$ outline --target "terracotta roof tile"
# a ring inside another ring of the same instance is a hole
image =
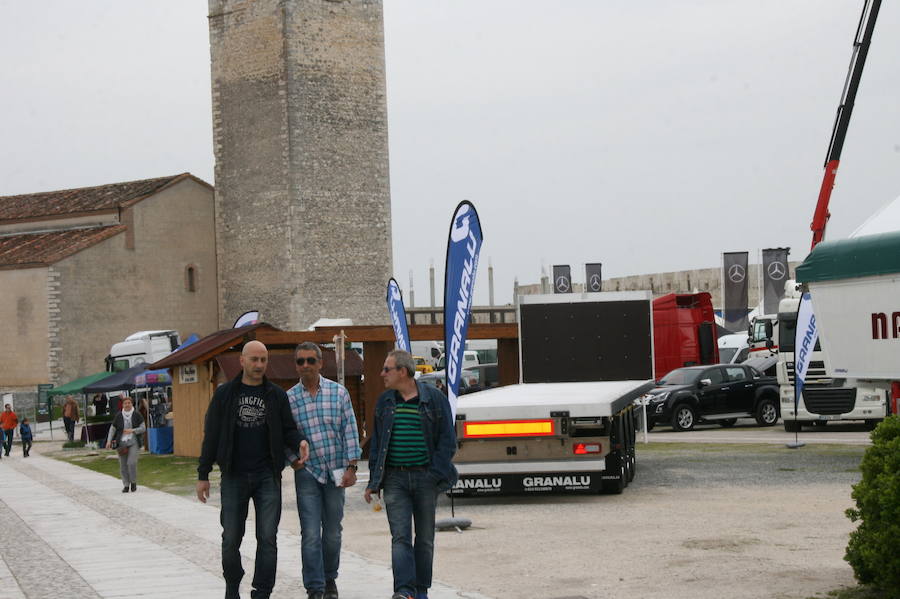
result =
[[[0,197],[0,221],[35,218],[114,209],[152,194],[173,183],[185,178],[194,178],[188,172],[176,175],[144,180],[116,183],[92,187]]]
[[[26,233],[0,236],[0,268],[15,268],[32,267],[49,265],[122,232],[128,228],[124,225],[109,226],[38,233]]]

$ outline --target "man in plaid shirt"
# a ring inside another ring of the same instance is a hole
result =
[[[361,454],[356,422],[349,394],[343,386],[320,375],[322,364],[322,351],[315,343],[305,342],[297,346],[295,356],[300,382],[287,392],[290,407],[298,429],[310,444],[309,460],[303,465],[295,454],[286,453],[294,471],[297,503],[301,527],[301,551],[303,580],[309,599],[339,599],[335,580],[338,575],[345,488],[356,484],[357,462]]]

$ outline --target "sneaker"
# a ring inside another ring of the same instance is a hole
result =
[[[323,599],[338,599],[339,597],[335,579],[326,580],[325,589]]]
[[[391,599],[415,599],[412,595],[408,595],[404,593],[394,593]]]
[[[131,483],[130,488],[131,492],[136,492],[137,487],[136,483]]]
[[[127,493],[129,492],[129,488],[130,487],[126,486],[122,488],[122,493]]]

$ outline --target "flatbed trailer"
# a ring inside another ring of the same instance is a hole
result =
[[[538,383],[511,385],[460,397],[456,424],[459,448],[454,460],[461,478],[451,491],[453,495],[469,496],[503,494],[560,493],[621,493],[636,473],[634,400],[653,387],[652,381],[610,381],[606,382]]]

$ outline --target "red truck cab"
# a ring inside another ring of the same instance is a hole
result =
[[[655,378],[660,379],[674,369],[689,366],[715,364],[719,362],[716,328],[711,296],[708,292],[689,294],[667,294],[652,301],[653,319],[653,334]]]

